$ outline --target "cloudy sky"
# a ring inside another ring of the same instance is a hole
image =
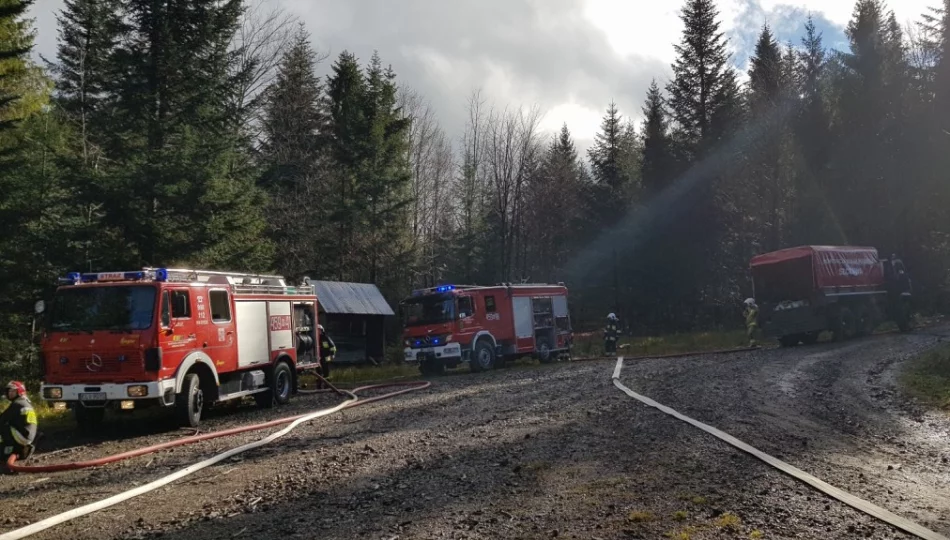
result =
[[[545,112],[543,128],[553,131],[566,121],[582,148],[590,144],[606,105],[614,99],[623,114],[637,119],[647,86],[653,78],[665,84],[681,28],[678,16],[681,0],[262,0],[291,12],[306,24],[316,48],[333,56],[348,49],[365,62],[375,49],[394,68],[400,81],[427,96],[449,134],[457,137],[463,129],[467,96],[478,87],[485,98],[499,107],[538,105]],[[762,24],[770,24],[780,40],[798,43],[806,16],[811,12],[829,48],[845,48],[843,29],[853,12],[853,0],[719,0],[720,18],[733,47],[735,64],[743,69]],[[62,0],[38,0],[32,10],[38,29],[36,53],[53,59],[56,46],[56,13],[62,6]],[[909,25],[938,0],[890,0],[900,23]]]

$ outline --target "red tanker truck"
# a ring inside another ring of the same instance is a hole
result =
[[[868,247],[830,246],[799,246],[752,257],[750,264],[755,299],[759,307],[759,324],[766,336],[777,338],[782,346],[815,343],[822,331],[831,331],[837,341],[869,334],[881,323],[888,320],[894,321],[903,332],[910,327],[911,282],[902,262],[898,258],[879,259],[877,249]]]

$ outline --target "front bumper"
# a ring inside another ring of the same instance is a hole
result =
[[[450,343],[443,346],[430,347],[414,349],[408,347],[404,349],[405,362],[419,362],[424,359],[460,359],[462,355],[461,345],[457,343]]]
[[[41,384],[40,394],[45,401],[54,402],[91,402],[99,404],[103,402],[134,400],[142,400],[159,399],[169,390],[174,391],[176,383],[175,379],[167,379],[161,381],[139,382],[117,384],[113,383],[101,384]],[[128,388],[134,386],[142,386],[146,387],[145,395],[134,397],[128,395]],[[47,398],[47,389],[58,388],[62,391],[62,398]],[[94,394],[96,399],[89,399]]]

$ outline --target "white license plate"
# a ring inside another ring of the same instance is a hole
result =
[[[106,401],[107,397],[107,393],[101,392],[99,393],[80,393],[79,396],[80,401]]]

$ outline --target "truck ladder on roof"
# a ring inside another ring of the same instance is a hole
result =
[[[175,268],[166,269],[168,281],[181,283],[196,282],[219,282],[231,285],[235,294],[292,294],[313,295],[315,289],[305,277],[304,284],[298,286],[288,285],[284,276],[275,275],[218,271]],[[145,268],[145,272],[154,272],[156,268]]]

